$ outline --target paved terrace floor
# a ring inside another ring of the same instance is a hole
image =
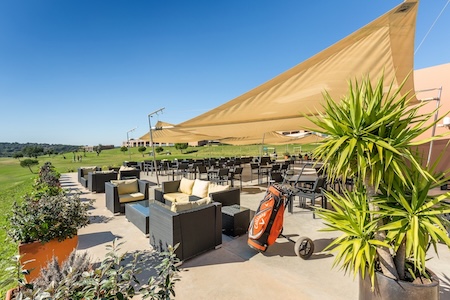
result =
[[[321,251],[339,233],[319,232],[324,226],[320,219],[313,219],[311,211],[299,208],[297,199],[293,213],[286,212],[283,233],[295,240],[301,236],[307,236],[315,242],[315,252],[309,260],[303,260],[295,255],[293,243],[281,238],[264,253],[255,252],[247,244],[247,235],[233,238],[223,235],[223,243],[221,248],[213,250],[186,261],[181,266],[180,281],[176,283],[176,299],[330,299],[341,300],[358,299],[358,280],[331,266],[335,256]],[[78,251],[86,251],[96,260],[102,259],[107,251],[105,247],[116,238],[125,242],[121,249],[130,253],[139,250],[144,250],[148,255],[156,257],[147,237],[122,215],[115,215],[106,209],[104,193],[91,193],[77,182],[77,173],[64,173],[60,179],[64,187],[80,191],[83,198],[95,200],[91,218],[91,224],[79,231]],[[427,266],[435,272],[441,280],[440,290],[442,299],[450,299],[450,251],[443,245],[439,245],[439,259],[433,255]],[[241,205],[255,211],[265,192],[265,185],[257,185],[257,179],[252,181],[245,182],[241,197]],[[156,182],[156,177],[141,172],[141,178]],[[155,272],[149,265],[142,276],[147,276]],[[168,180],[166,176],[159,178],[160,182]],[[151,187],[150,195],[154,195]]]

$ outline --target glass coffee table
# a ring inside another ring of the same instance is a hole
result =
[[[145,234],[148,235],[149,233],[149,200],[142,200],[140,201],[133,202],[125,204],[125,215],[128,221],[135,225],[139,229]]]

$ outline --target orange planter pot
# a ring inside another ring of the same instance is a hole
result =
[[[52,258],[53,256],[57,257],[60,264],[66,260],[70,254],[78,246],[78,237],[77,235],[72,238],[60,242],[56,239],[46,243],[36,242],[23,244],[19,244],[19,253],[21,257],[20,261],[24,268],[31,271],[29,275],[25,275],[25,279],[29,282],[39,276],[41,268],[46,267],[48,263]],[[25,262],[30,260],[34,260],[24,265]]]

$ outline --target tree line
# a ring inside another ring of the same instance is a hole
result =
[[[16,142],[12,143],[4,142],[0,142],[0,157],[36,157],[42,155],[49,155],[77,151],[81,146],[69,145],[56,144],[34,143],[18,143]]]

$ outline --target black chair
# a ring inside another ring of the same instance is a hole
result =
[[[260,182],[260,168],[258,163],[252,163],[250,164],[251,172],[251,181],[253,181],[253,175],[255,175],[256,173],[258,180],[258,185]]]
[[[206,166],[204,165],[198,165],[197,168],[198,173],[198,177],[199,179],[203,179],[208,180],[208,170]],[[206,176],[206,178],[202,178],[202,175]]]
[[[295,190],[295,195],[299,197],[299,202],[301,207],[306,207],[306,198],[311,200],[311,206],[313,210],[313,218],[315,218],[315,213],[314,209],[316,204],[315,205],[316,198],[321,198],[322,202],[322,208],[327,208],[327,203],[326,198],[323,193],[326,185],[326,177],[317,177],[312,187],[313,188],[300,187]]]
[[[284,178],[282,173],[281,172],[273,171],[271,173],[270,171],[269,185],[273,184],[274,183],[282,183],[284,182]]]
[[[228,183],[229,173],[229,169],[225,168],[220,168],[218,172],[216,177],[215,178],[211,178],[211,181],[215,183],[220,184]]]
[[[242,191],[242,177],[243,167],[235,167],[235,169],[234,170],[229,172],[229,176],[231,181],[231,185],[233,188],[234,184],[234,180],[239,179],[240,183],[240,188]]]

